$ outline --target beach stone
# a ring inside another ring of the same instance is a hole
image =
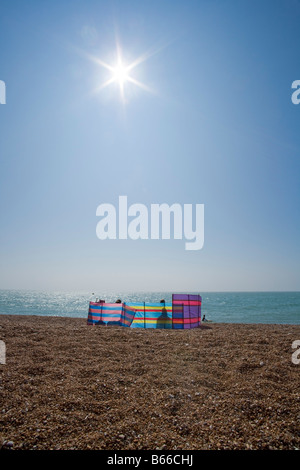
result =
[[[7,450],[12,450],[14,446],[14,442],[12,441],[4,441],[2,445],[2,449]]]

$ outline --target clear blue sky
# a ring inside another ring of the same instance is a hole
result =
[[[179,1],[173,0],[123,1],[30,1],[2,0],[0,19],[0,79],[6,81],[6,105],[0,105],[0,288],[96,290],[110,289],[190,291],[255,290],[299,290],[300,270],[300,197],[300,107],[291,103],[291,83],[300,78],[299,26],[300,22],[300,2],[296,0],[278,1]],[[96,236],[96,207],[103,202],[117,204],[119,195],[127,195],[129,203],[205,204],[205,242],[202,251],[184,251],[184,240],[99,240]],[[152,94],[130,83],[124,85],[128,103],[122,104],[116,83],[94,92],[108,78],[109,72],[88,57],[94,56],[109,63],[114,62],[117,36],[120,42],[124,59],[129,62],[150,51],[148,58],[133,70],[133,76],[156,92]]]

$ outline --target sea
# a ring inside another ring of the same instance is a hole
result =
[[[216,323],[240,323],[285,324],[300,324],[300,292],[181,292],[187,294],[200,294],[202,298],[202,318],[204,314],[206,319]],[[172,292],[108,292],[104,291],[96,293],[77,291],[70,292],[22,290],[0,290],[0,314],[17,315],[30,315],[83,318],[87,318],[89,302],[97,297],[109,302],[115,302],[118,298],[125,302],[159,302],[163,299],[167,302],[171,302]]]

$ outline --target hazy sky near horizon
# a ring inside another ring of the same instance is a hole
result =
[[[292,104],[292,82],[300,79],[299,25],[300,19],[300,2],[296,0],[278,1],[181,1],[175,0],[123,1],[34,1],[2,0],[0,19],[0,79],[6,83],[6,105],[0,105],[0,288],[10,289],[103,290],[213,291],[232,290],[299,290],[300,286],[300,196],[300,105]],[[128,195],[128,204],[141,203],[149,207],[153,203],[205,204],[204,247],[198,251],[185,251],[184,240],[99,240],[96,236],[96,207],[103,202],[117,205],[120,195]],[[145,85],[147,90],[128,81],[124,85],[124,103],[117,83],[101,87],[112,75],[99,61],[114,65],[116,58],[116,41],[120,45],[123,59],[128,65],[140,57],[144,58],[131,72],[134,79]]]

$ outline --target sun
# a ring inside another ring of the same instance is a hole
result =
[[[129,76],[129,71],[130,67],[126,66],[123,62],[121,57],[119,57],[116,66],[111,68],[112,75],[111,79],[108,81],[109,83],[114,82],[118,84],[119,85],[120,93],[123,102],[125,99],[124,90],[124,86],[126,82],[134,81],[130,75]]]
[[[102,68],[106,69],[110,74],[106,79],[106,80],[96,86],[92,92],[93,94],[97,94],[101,92],[109,86],[115,84],[119,89],[121,101],[125,105],[129,100],[129,96],[133,96],[133,88],[137,87],[143,90],[154,95],[159,95],[158,91],[151,88],[137,79],[133,69],[137,68],[151,57],[157,54],[168,45],[170,41],[164,44],[157,44],[156,47],[152,47],[137,57],[134,61],[130,62],[123,59],[121,44],[116,36],[116,46],[115,53],[112,52],[110,55],[115,57],[115,61],[110,62],[106,62],[97,56],[91,54],[84,51],[79,50],[79,53]]]
[[[152,54],[144,54],[132,62],[128,64],[125,63],[122,56],[121,49],[119,44],[117,44],[117,52],[116,56],[117,59],[114,65],[111,65],[96,57],[90,57],[94,62],[103,67],[107,69],[111,74],[109,78],[98,87],[96,91],[100,91],[110,85],[114,83],[118,85],[120,93],[121,100],[124,104],[126,102],[125,95],[125,86],[132,85],[137,86],[142,89],[149,92],[153,93],[153,91],[143,83],[134,78],[131,73],[134,68],[135,68],[147,59]]]
[[[126,81],[130,80],[129,72],[127,67],[123,64],[121,60],[120,60],[117,65],[113,68],[113,77],[112,75],[113,80],[119,84],[121,87]]]

